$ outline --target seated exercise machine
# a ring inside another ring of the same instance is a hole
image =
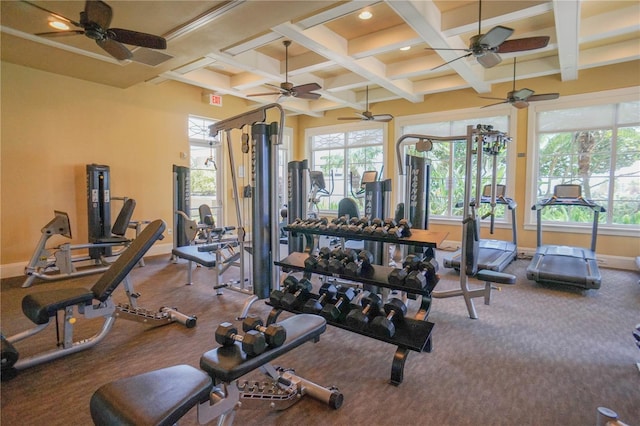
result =
[[[217,419],[219,425],[231,425],[238,408],[283,410],[296,403],[306,394],[327,404],[337,410],[342,404],[344,395],[334,388],[325,388],[298,376],[291,370],[274,368],[270,362],[306,342],[312,341],[317,342],[326,328],[326,320],[318,315],[302,314],[284,320],[277,324],[287,337],[283,342],[272,343],[264,351],[251,356],[245,350],[256,351],[254,341],[266,341],[259,333],[268,334],[268,328],[259,327],[241,337],[229,322],[216,331],[216,341],[222,341],[222,346],[204,353],[200,359],[200,370],[189,365],[179,365],[120,379],[102,386],[93,394],[89,404],[94,425],[101,426],[120,424],[135,425],[175,425],[192,407],[197,406],[198,423],[205,424]],[[257,369],[267,375],[267,381],[255,382],[241,381],[241,377]],[[246,343],[247,336],[251,336],[252,342]]]
[[[431,298],[446,298],[463,296],[471,319],[478,319],[473,299],[482,296],[486,305],[490,304],[492,284],[515,284],[516,276],[507,273],[479,268],[478,261],[480,242],[480,218],[472,201],[481,199],[482,177],[480,172],[483,162],[483,154],[496,149],[511,140],[505,133],[493,130],[492,126],[480,124],[476,126],[467,126],[467,135],[443,137],[415,134],[402,135],[397,141],[396,146],[400,175],[406,175],[405,191],[407,192],[404,213],[406,219],[411,219],[411,214],[428,204],[420,201],[428,198],[429,180],[418,182],[418,178],[421,174],[419,168],[428,167],[428,163],[414,161],[415,157],[411,155],[405,155],[405,169],[402,168],[403,160],[401,150],[401,143],[407,139],[417,139],[416,148],[417,152],[427,152],[431,150],[434,143],[446,141],[455,143],[466,142],[466,152],[463,209],[460,265],[464,265],[464,269],[461,268],[459,289],[432,291]],[[470,288],[469,277],[485,282],[483,287]],[[428,211],[422,212],[426,219]],[[476,189],[473,195],[472,188]],[[428,172],[423,174],[428,176]]]
[[[137,307],[136,300],[140,295],[134,291],[128,275],[134,267],[157,240],[161,238],[166,225],[161,219],[150,223],[122,254],[114,262],[90,289],[77,287],[34,292],[25,296],[22,301],[22,311],[36,326],[30,329],[9,337],[1,336],[1,372],[3,380],[12,378],[18,371],[93,347],[105,337],[118,317],[142,322],[148,325],[162,325],[177,321],[190,328],[196,325],[196,318],[185,315],[172,308],[162,308],[156,313]],[[54,349],[20,360],[15,343],[38,333],[54,323],[58,332],[58,311],[63,311],[62,341],[57,342]],[[101,330],[92,337],[74,341],[73,330],[77,320],[74,311],[75,307],[78,314],[88,319],[102,317],[104,321]],[[125,288],[130,303],[126,305],[115,305],[111,297],[113,292],[124,280]]]
[[[554,195],[550,198],[541,200],[531,208],[536,211],[537,231],[537,247],[536,252],[526,271],[526,277],[539,283],[550,283],[561,284],[588,289],[598,289],[601,285],[601,275],[597,263],[595,251],[596,245],[599,214],[606,211],[603,207],[581,196],[581,186],[576,184],[561,184],[554,187]],[[593,211],[592,237],[590,249],[560,245],[542,245],[542,209],[552,207],[575,206],[587,208]]]
[[[135,200],[129,198],[125,200],[124,204],[117,217],[111,230],[111,235],[95,239],[91,242],[86,244],[76,244],[64,243],[54,248],[46,248],[49,239],[55,235],[60,235],[69,239],[72,238],[70,221],[67,212],[54,211],[55,217],[41,229],[42,235],[28,264],[25,268],[26,279],[22,287],[30,287],[36,278],[47,281],[65,279],[103,272],[110,266],[107,257],[119,255],[132,241],[124,235],[128,228],[135,228],[138,232],[140,228],[137,223],[130,221],[136,205]],[[93,261],[94,265],[80,269],[76,267],[77,262]],[[89,254],[85,255],[72,256],[73,250],[88,250]],[[122,249],[116,252],[110,252],[113,247],[121,247]],[[106,257],[102,251],[108,249],[109,253]]]
[[[512,234],[512,241],[506,241],[494,239],[481,239],[479,244],[478,261],[478,268],[486,270],[491,270],[501,272],[517,257],[517,243],[516,210],[517,204],[513,199],[505,197],[505,185],[496,185],[497,193],[493,193],[491,185],[484,185],[483,194],[480,202],[484,204],[491,204],[494,208],[496,204],[505,205],[511,212]],[[461,248],[453,254],[451,258],[447,258],[443,259],[443,266],[449,268],[460,269]],[[494,217],[493,210],[487,214],[491,216],[491,223],[490,232],[493,234]],[[472,208],[478,208],[474,199],[471,204]],[[455,207],[463,207],[460,204]],[[483,220],[486,215],[482,216]]]

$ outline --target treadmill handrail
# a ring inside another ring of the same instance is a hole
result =
[[[599,205],[591,200],[580,197],[581,198],[550,197],[539,201],[531,207],[531,210],[539,210],[547,206],[577,206],[588,207],[600,213],[607,211],[603,206]]]

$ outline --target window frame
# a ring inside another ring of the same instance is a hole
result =
[[[208,149],[213,149],[216,165],[215,175],[216,183],[217,205],[210,205],[215,220],[216,226],[223,226],[225,222],[224,187],[224,172],[226,163],[221,142],[214,142],[212,147],[210,144],[211,137],[208,137],[209,125],[219,121],[213,118],[189,114],[187,124],[187,136],[189,144],[189,158],[190,180],[194,170],[201,170],[192,168],[192,159],[193,147]],[[202,138],[194,138],[190,136],[190,127],[189,122],[193,119],[202,120],[206,123],[203,128],[205,132]],[[195,206],[191,201],[189,215],[192,219],[200,221],[199,210],[199,205]],[[191,194],[189,199],[193,202],[193,186],[190,181]]]
[[[564,96],[552,101],[541,101],[530,104],[528,108],[528,117],[527,142],[526,185],[525,199],[529,202],[529,206],[533,206],[538,201],[536,187],[538,179],[538,165],[539,161],[538,140],[538,114],[550,111],[600,105],[604,106],[608,105],[634,101],[638,100],[639,87],[632,87],[607,91]],[[581,234],[592,234],[592,222],[586,223],[545,221],[543,226],[546,231],[555,232],[563,232]],[[598,223],[598,234],[618,236],[629,236],[640,237],[640,226]],[[536,214],[529,208],[525,208],[523,228],[527,230],[536,230]]]
[[[393,145],[394,153],[393,152],[396,177],[401,180],[393,187],[397,189],[395,196],[396,204],[404,201],[403,197],[405,190],[405,176],[398,175],[399,167],[396,149],[397,141],[405,134],[403,130],[407,126],[445,122],[478,119],[478,124],[482,124],[482,118],[501,116],[507,116],[509,124],[508,129],[494,129],[506,133],[513,140],[508,148],[506,157],[507,159],[506,190],[507,197],[515,199],[516,162],[517,154],[517,109],[506,104],[485,109],[469,108],[396,117],[394,132],[397,138]],[[433,216],[430,211],[429,218],[430,224],[458,225],[462,218],[458,216]],[[496,217],[495,222],[496,228],[511,229],[513,225],[511,215],[505,208],[505,217]]]
[[[382,133],[382,140],[380,144],[382,148],[383,166],[385,166],[384,158],[387,158],[388,134],[388,124],[384,122],[372,122],[363,121],[359,122],[339,124],[309,128],[305,129],[306,153],[309,163],[309,170],[314,170],[313,158],[314,159],[312,144],[312,137],[334,133],[346,133],[356,131],[380,129]],[[337,210],[325,209],[318,211],[322,215],[337,215]],[[344,176],[345,188],[345,192],[344,197],[347,198],[351,196],[346,185],[348,181],[347,175]],[[378,180],[384,180],[386,167],[382,172],[382,176],[378,176]],[[326,185],[330,187],[330,183],[325,176]],[[304,197],[308,197],[309,188],[307,188],[307,193]],[[346,150],[350,147],[346,146],[341,149]],[[309,201],[305,199],[305,204]],[[368,145],[370,146],[378,146],[377,145]]]

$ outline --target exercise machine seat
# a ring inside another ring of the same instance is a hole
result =
[[[357,203],[353,199],[349,198],[344,198],[339,201],[338,208],[338,217],[347,216],[350,218],[360,218]]]
[[[200,361],[200,368],[205,371],[215,380],[229,383],[257,368],[312,339],[317,339],[326,329],[326,320],[321,316],[310,314],[299,314],[278,323],[286,329],[287,338],[282,346],[270,349],[257,356],[249,357],[241,348],[241,344],[237,342],[230,346],[223,346],[207,352],[202,355]]]
[[[208,399],[212,384],[212,379],[204,372],[188,365],[177,365],[131,377],[123,378],[102,386],[92,397],[90,401],[90,411],[94,425],[129,425],[133,426],[152,425],[173,425],[194,406]],[[120,409],[123,407],[131,407],[131,409]]]
[[[82,288],[75,288],[51,290],[31,293],[24,297],[22,301],[23,313],[37,325],[48,323],[50,317],[54,316],[58,310],[71,306],[84,304],[89,306],[94,298],[101,302],[105,302],[156,241],[161,238],[166,225],[162,220],[158,219],[150,223],[121,255],[115,261],[89,290]]]

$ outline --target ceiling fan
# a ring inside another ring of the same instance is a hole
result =
[[[274,88],[278,92],[271,92],[250,94],[246,96],[258,96],[279,95],[282,97],[293,97],[303,99],[314,100],[319,99],[321,95],[317,93],[312,93],[312,91],[321,89],[320,85],[316,83],[311,83],[295,86],[288,81],[288,48],[291,44],[291,40],[285,40],[283,43],[285,47],[285,81],[278,86],[266,83],[265,85]]]
[[[393,116],[389,114],[383,114],[373,115],[369,110],[368,86],[366,86],[366,110],[361,113],[356,113],[357,117],[339,117],[338,120],[358,120],[367,121],[388,122],[393,119]]]
[[[122,43],[155,49],[166,49],[166,41],[163,37],[125,29],[115,28],[109,28],[113,14],[111,7],[103,1],[97,0],[86,0],[84,11],[80,11],[80,19],[79,23],[29,1],[22,0],[26,3],[76,27],[82,30],[68,30],[39,33],[35,35],[48,37],[65,36],[83,34],[89,38],[95,40],[98,46],[118,60],[132,59],[133,53]]]
[[[526,88],[515,91],[516,69],[516,58],[514,58],[513,75],[513,84],[512,91],[508,92],[506,99],[489,97],[480,97],[486,99],[501,100],[501,102],[483,106],[482,108],[505,103],[508,103],[519,109],[527,108],[530,102],[535,101],[550,100],[559,98],[559,93],[551,93],[535,95],[533,90]]]
[[[434,70],[457,60],[473,55],[480,64],[485,68],[490,68],[500,63],[502,60],[499,53],[507,53],[524,51],[537,49],[546,47],[549,41],[549,36],[541,36],[509,40],[506,39],[515,31],[510,28],[502,26],[497,26],[488,31],[486,34],[481,34],[481,21],[482,1],[479,0],[479,11],[478,34],[470,38],[469,48],[465,49],[445,48],[426,48],[429,50],[455,50],[468,52],[468,53],[438,66],[431,69]]]

